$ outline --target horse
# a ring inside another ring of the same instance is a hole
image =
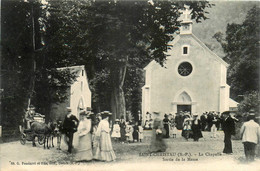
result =
[[[37,135],[38,134],[43,134],[44,136],[44,147],[45,149],[46,139],[47,141],[47,147],[49,150],[49,141],[48,141],[51,136],[52,133],[55,128],[52,122],[47,123],[49,124],[43,123],[41,123],[36,121],[31,124],[31,130],[33,133],[33,142],[32,144],[34,148],[36,146],[35,142],[35,138]]]
[[[62,121],[58,121],[54,123],[55,127],[51,135],[52,148],[53,146],[54,148],[53,139],[55,136],[57,139],[57,149],[60,150],[61,150],[60,145],[61,147],[61,142],[62,132],[63,126]]]

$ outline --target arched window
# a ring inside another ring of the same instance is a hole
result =
[[[183,92],[179,95],[177,100],[179,101],[177,102],[186,103],[191,103],[192,101],[190,96],[184,91],[185,92]]]

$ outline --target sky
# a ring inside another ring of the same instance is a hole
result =
[[[193,22],[193,34],[195,35],[204,43],[212,45],[214,49],[212,50],[219,56],[223,58],[224,54],[220,45],[212,36],[216,33],[219,32],[225,33],[227,24],[230,23],[234,23],[241,24],[244,20],[246,16],[248,10],[250,10],[256,4],[259,8],[260,6],[260,1],[211,1],[209,2],[214,4],[216,5],[211,8],[206,9],[206,11],[210,13],[205,15],[210,19],[204,20],[200,23]]]

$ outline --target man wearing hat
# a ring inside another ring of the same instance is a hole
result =
[[[242,126],[240,132],[241,137],[242,135],[242,142],[244,146],[244,150],[247,162],[254,161],[255,155],[255,151],[257,143],[258,144],[260,140],[260,129],[259,124],[254,121],[255,117],[255,112],[254,110],[250,110],[248,118],[249,121],[245,122]]]
[[[67,115],[65,117],[63,124],[63,130],[66,136],[69,140],[67,141],[67,138],[65,142],[67,142],[68,145],[68,152],[71,153],[72,151],[73,135],[77,130],[78,124],[79,124],[79,120],[76,118],[77,117],[70,112],[72,111],[70,107],[67,107]]]
[[[27,129],[30,129],[31,127],[32,122],[34,122],[35,111],[35,107],[32,105],[30,105],[27,110],[25,114],[25,117]]]
[[[235,123],[233,119],[231,118],[230,113],[229,111],[226,111],[222,113],[223,117],[223,121],[222,128],[224,132],[224,144],[225,144],[224,148],[223,153],[230,154],[232,154],[233,153],[232,148],[231,135],[235,135]]]

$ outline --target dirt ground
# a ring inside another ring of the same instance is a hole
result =
[[[223,139],[224,136],[222,131],[217,132],[217,138],[211,138],[210,132],[203,132],[203,137],[198,142],[194,142],[191,138],[188,142],[180,136],[181,132],[179,131],[176,138],[165,139],[168,148],[165,153],[149,153],[150,135],[152,131],[145,131],[145,138],[142,143],[124,143],[124,144],[113,141],[113,147],[117,157],[116,161],[110,162],[102,162],[98,161],[84,162],[79,163],[74,161],[74,154],[68,154],[66,151],[67,148],[63,142],[62,146],[62,150],[57,150],[56,147],[49,149],[45,149],[41,146],[37,144],[37,147],[32,147],[32,143],[27,141],[25,145],[21,145],[19,141],[1,144],[1,171],[8,170],[79,170],[159,170],[260,170],[260,158],[256,158],[255,162],[249,164],[245,162],[243,146],[240,140],[232,140],[233,150],[233,154],[229,155],[223,154],[222,151],[224,146]],[[56,146],[56,140],[54,140],[55,144]],[[77,143],[75,141],[75,148]]]

